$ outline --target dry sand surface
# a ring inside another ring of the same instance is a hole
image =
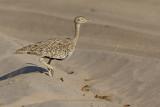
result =
[[[78,0],[0,0],[0,106],[9,107],[129,107],[124,105],[128,104],[132,107],[160,107],[160,87],[159,83],[160,79],[160,22],[159,23],[160,15],[160,0]],[[80,15],[96,20],[94,22],[82,25],[80,35],[76,49],[72,56],[63,61],[55,61],[51,64],[54,68],[55,72],[53,77],[50,77],[43,73],[46,69],[39,61],[38,56],[26,55],[18,55],[12,54],[17,49],[29,44],[51,38],[57,38],[72,37],[74,34],[74,27],[73,18]],[[109,96],[110,100],[93,98],[97,95],[102,96]],[[89,91],[84,93],[81,89],[84,85],[89,85]],[[59,78],[63,76],[64,82],[59,80]],[[73,70],[74,74],[67,74]]]

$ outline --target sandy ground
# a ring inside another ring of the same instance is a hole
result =
[[[76,107],[124,107],[124,105],[128,104],[132,107],[160,107],[160,88],[159,84],[160,72],[160,34],[160,22],[159,24],[160,0],[133,0],[135,1],[123,0],[119,1],[113,0],[83,0],[79,1],[73,0],[44,0],[0,0],[0,106],[9,107]],[[47,69],[39,61],[38,56],[24,55],[18,55],[12,54],[15,50],[29,44],[51,38],[60,37],[58,38],[71,37],[74,35],[74,25],[73,21],[74,17],[81,15],[95,20],[94,22],[82,25],[79,40],[75,51],[71,57],[63,61],[55,61],[51,64],[55,70],[54,77],[50,77],[43,73]],[[94,95],[107,96],[111,97],[111,101],[100,99],[96,99]],[[89,85],[89,92],[82,92],[81,89],[84,85]],[[63,76],[64,82],[63,82],[58,79]],[[74,74],[67,74],[73,70]]]

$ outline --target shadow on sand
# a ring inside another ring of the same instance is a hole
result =
[[[21,68],[17,70],[11,72],[5,75],[0,77],[0,81],[13,77],[23,74],[25,74],[33,72],[41,72],[39,73],[47,72],[47,70],[43,68],[36,66],[27,66],[22,68]]]

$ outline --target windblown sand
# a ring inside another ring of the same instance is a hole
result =
[[[119,1],[113,0],[83,0],[79,1],[73,0],[24,0],[0,0],[0,106],[9,107],[89,107],[125,107],[124,105],[128,104],[132,107],[160,107],[160,87],[159,83],[160,79],[160,29],[160,21],[159,23],[160,16],[159,12],[160,8],[160,1],[156,0],[136,0],[132,1],[123,0]],[[73,19],[77,16],[84,16],[95,20],[94,22],[85,24],[81,26],[80,36],[75,51],[71,57],[63,61],[53,61],[51,65],[54,67],[54,76],[50,77],[43,73],[47,68],[39,62],[39,57],[31,55],[14,55],[15,50],[30,44],[51,38],[57,38],[72,37],[74,34],[74,26]],[[95,95],[104,96],[109,96],[112,101],[94,98]],[[89,87],[89,91],[84,93],[81,89],[87,84]],[[63,82],[58,79],[62,77],[65,81]],[[68,74],[68,72],[73,72],[73,74]]]

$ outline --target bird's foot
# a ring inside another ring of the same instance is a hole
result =
[[[53,68],[51,68],[47,67],[48,73],[46,73],[50,76],[53,76],[54,70],[53,72]],[[61,78],[59,78],[63,83],[64,81],[64,80],[61,76]]]
[[[54,71],[53,70],[52,68],[47,68],[48,70],[48,74],[49,76],[53,76]]]

